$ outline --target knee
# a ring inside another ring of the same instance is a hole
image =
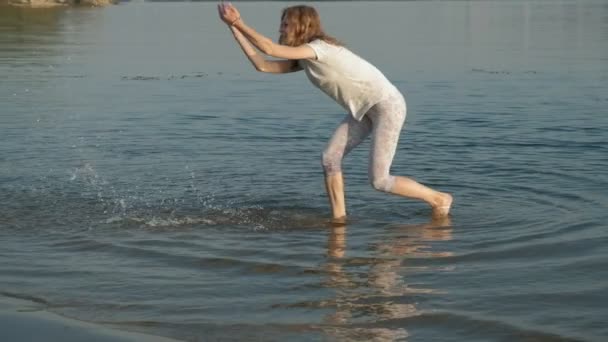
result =
[[[339,154],[324,150],[321,156],[321,162],[322,166],[326,173],[332,173],[341,171],[341,164],[342,158]]]
[[[385,175],[383,176],[374,176],[370,177],[370,182],[373,188],[376,190],[384,192],[391,192],[394,182],[394,177],[390,175]]]

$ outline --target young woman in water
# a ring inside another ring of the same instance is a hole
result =
[[[272,73],[288,73],[304,70],[310,81],[344,108],[348,113],[338,126],[322,154],[322,165],[324,169],[326,188],[334,220],[343,220],[346,215],[343,179],[341,167],[342,159],[371,133],[372,137],[368,170],[370,182],[376,190],[424,201],[430,205],[434,218],[449,215],[452,199],[450,194],[436,191],[409,178],[389,174],[390,169],[406,114],[405,100],[397,88],[375,67],[343,46],[340,42],[323,31],[318,13],[312,6],[293,6],[284,9],[281,16],[279,44],[257,32],[245,23],[235,5],[222,3],[218,5],[219,17],[227,24],[244,53],[258,71]],[[267,60],[254,49],[252,45],[264,54],[282,60]]]

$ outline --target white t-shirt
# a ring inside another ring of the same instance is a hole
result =
[[[355,119],[360,121],[368,110],[397,89],[376,67],[344,47],[331,44],[319,39],[306,44],[315,51],[317,59],[304,59],[299,61],[301,66],[305,71],[310,81],[316,86],[350,112]]]

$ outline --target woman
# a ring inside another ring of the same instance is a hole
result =
[[[346,217],[343,179],[341,164],[343,157],[373,132],[370,152],[369,177],[372,185],[376,190],[425,201],[431,206],[434,217],[448,216],[452,202],[452,196],[426,187],[409,178],[390,175],[390,169],[406,114],[406,105],[403,97],[398,90],[378,69],[343,46],[334,38],[324,33],[317,10],[308,6],[294,6],[283,9],[281,19],[279,44],[260,34],[244,22],[235,6],[221,3],[218,7],[220,17],[229,27],[244,53],[259,72],[286,73],[304,70],[312,83],[337,102],[349,112],[337,128],[322,155],[322,163],[325,173],[325,184],[334,220],[341,220]],[[283,60],[267,60],[258,54],[251,44],[264,54]]]

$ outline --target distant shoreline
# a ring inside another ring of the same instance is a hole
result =
[[[119,0],[0,0],[0,6],[22,7],[25,8],[46,8],[79,6],[90,7],[102,7],[110,5],[119,3]]]
[[[0,7],[5,6],[28,8],[46,8],[83,6],[84,7],[106,7],[104,6],[119,4],[121,0],[0,0]],[[144,2],[219,2],[220,0],[151,0],[144,0]],[[261,1],[276,2],[303,2],[303,0],[241,0],[245,2],[257,2]],[[313,0],[309,2],[352,2],[367,1],[369,0]],[[400,1],[412,1],[410,0],[382,0],[387,2]],[[416,1],[425,1],[423,0],[413,0]]]

